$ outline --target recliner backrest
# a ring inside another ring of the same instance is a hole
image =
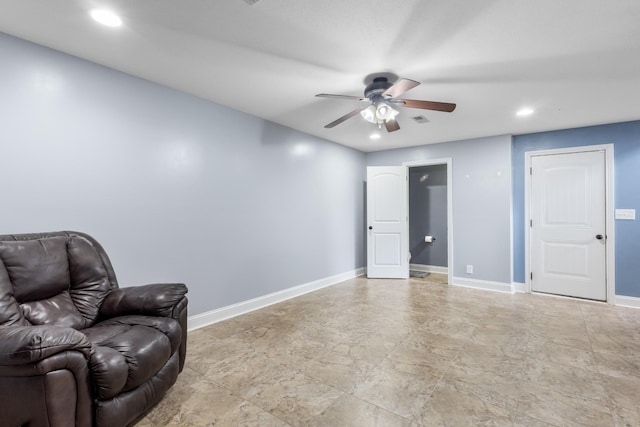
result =
[[[0,324],[50,324],[81,329],[89,327],[97,320],[99,309],[104,299],[111,289],[112,285],[101,255],[86,237],[79,235],[53,235],[30,240],[0,241]]]

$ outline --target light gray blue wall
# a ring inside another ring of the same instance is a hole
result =
[[[366,157],[368,166],[400,165],[404,162],[452,157],[453,224],[453,277],[490,281],[511,284],[511,136],[501,136],[491,137],[368,153]],[[467,264],[474,265],[474,275],[465,274]]]
[[[447,243],[447,164],[415,167],[409,168],[409,237],[411,257],[411,264],[417,264],[431,266],[447,267],[448,258]],[[431,243],[426,243],[424,238],[427,234],[433,236],[436,240]]]
[[[361,267],[365,265],[363,208],[364,154],[113,70],[2,34],[0,34],[0,118],[0,174],[3,183],[0,234],[70,229],[87,232],[102,242],[110,256],[122,286],[159,281],[185,281],[190,287],[190,314],[196,314]]]

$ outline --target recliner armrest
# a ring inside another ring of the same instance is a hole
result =
[[[179,283],[165,283],[161,284],[153,284],[115,289],[110,292],[105,299],[100,309],[100,316],[104,318],[111,318],[117,316],[131,314],[146,315],[168,317],[174,317],[174,308],[184,299],[187,292],[187,288],[185,284]]]
[[[75,350],[81,352],[88,359],[91,349],[91,344],[83,333],[71,328],[61,327],[50,325],[22,326],[10,325],[0,326],[0,366],[31,364],[45,359],[58,353],[69,350]]]

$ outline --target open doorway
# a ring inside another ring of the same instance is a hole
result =
[[[440,262],[441,266],[431,264],[413,265],[426,273],[442,275],[441,283],[451,284],[454,264],[453,256],[452,183],[452,158],[407,162],[400,166],[367,166],[366,204],[367,208],[367,278],[398,278],[405,279],[410,277],[410,261],[409,222],[418,223],[428,220],[415,213],[412,219],[409,214],[409,173],[413,167],[444,165],[446,174],[446,188],[442,184],[443,180],[439,181],[438,190],[446,192],[446,199],[435,203],[446,205],[446,230],[437,232],[429,231],[425,233],[436,233],[436,240],[424,238],[434,235],[421,233],[419,239],[432,246],[440,242],[446,253],[446,263]],[[422,182],[428,181],[427,186],[434,182],[426,177]]]
[[[443,283],[450,283],[451,249],[451,194],[450,159],[445,159],[408,164],[409,234],[410,268],[410,277],[421,277],[430,276],[428,280]]]

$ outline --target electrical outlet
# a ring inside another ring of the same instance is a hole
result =
[[[473,265],[467,265],[466,268],[466,273],[469,274],[473,274]]]

